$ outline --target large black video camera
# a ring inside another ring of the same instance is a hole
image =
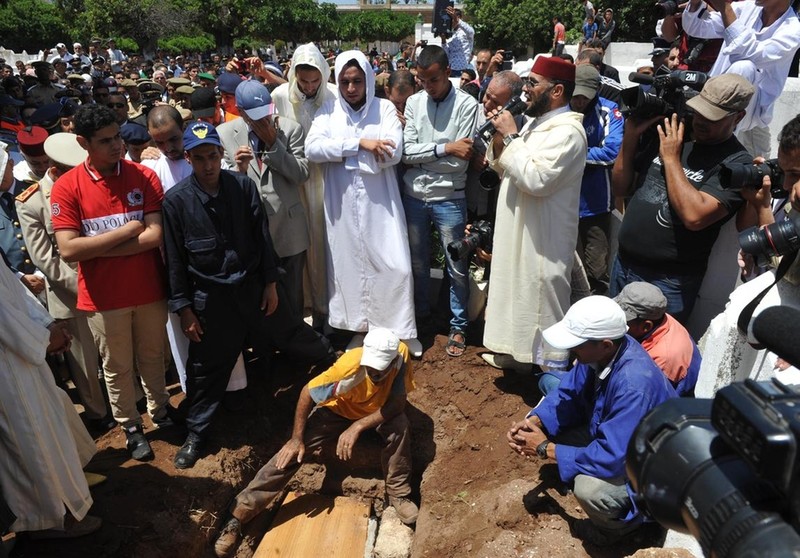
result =
[[[656,15],[659,19],[676,14],[677,12],[682,11],[679,2],[672,0],[664,0],[656,3],[654,7],[654,11]]]
[[[470,234],[463,239],[450,242],[447,246],[447,250],[452,260],[458,261],[467,256],[478,247],[491,251],[493,231],[492,225],[489,221],[479,220],[471,224]]]
[[[651,85],[651,91],[646,91],[637,86],[625,89],[621,93],[620,109],[623,115],[627,118],[631,116],[646,119],[658,116],[670,116],[675,113],[682,119],[686,114],[686,101],[699,93],[708,79],[707,73],[685,70],[677,70],[666,74],[653,76],[634,72],[629,75],[629,81],[645,85]]]
[[[699,542],[706,556],[771,558],[800,555],[799,515],[800,509],[800,485],[797,481],[800,393],[778,382],[747,381],[722,388],[713,400],[677,398],[656,407],[639,424],[628,446],[626,468],[640,508],[665,527],[692,534]],[[753,335],[769,349],[796,365],[800,358],[796,333],[790,328],[800,320],[800,310],[784,307],[772,307],[762,311],[753,324]]]

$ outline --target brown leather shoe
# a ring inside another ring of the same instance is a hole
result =
[[[411,500],[405,497],[397,497],[389,496],[389,504],[394,507],[401,522],[407,525],[412,525],[416,523],[419,512],[417,505]]]
[[[222,529],[214,544],[214,549],[215,553],[218,558],[230,558],[234,556],[241,542],[242,536],[240,520],[232,517],[227,522]]]

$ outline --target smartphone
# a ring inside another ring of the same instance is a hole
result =
[[[503,49],[503,59],[502,70],[511,70],[513,66],[513,58],[514,60],[513,51],[509,48],[505,48],[507,49]]]

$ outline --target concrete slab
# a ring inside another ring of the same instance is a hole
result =
[[[346,497],[332,497],[314,494],[301,494],[293,492],[288,495],[277,514],[270,529],[264,537],[255,552],[254,558],[364,558],[370,511],[369,505]]]

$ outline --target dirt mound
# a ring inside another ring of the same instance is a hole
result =
[[[602,550],[588,545],[570,535],[570,523],[586,517],[571,494],[560,492],[554,465],[541,467],[536,459],[527,460],[513,453],[505,442],[505,432],[512,421],[524,415],[539,398],[533,378],[493,369],[483,362],[474,343],[481,340],[477,333],[464,357],[450,358],[444,353],[445,335],[427,339],[423,360],[415,362],[416,391],[410,395],[407,411],[413,428],[413,459],[421,507],[413,548],[413,557],[525,557],[626,556],[640,549],[660,546],[663,536],[659,529],[645,529],[619,546]],[[95,535],[68,541],[30,541],[21,536],[13,556],[22,557],[196,558],[213,556],[210,544],[233,497],[289,436],[298,392],[311,373],[279,359],[272,362],[248,362],[249,389],[244,408],[237,412],[221,409],[209,440],[208,453],[193,469],[178,472],[171,463],[183,439],[179,432],[147,430],[157,458],[144,464],[128,460],[123,433],[116,429],[97,438],[98,454],[87,469],[109,476],[106,483],[92,489],[95,503],[91,513],[103,517],[104,527]],[[330,448],[322,448],[331,467],[310,463],[303,466],[289,488],[381,500],[383,488],[379,467],[379,439],[375,436],[360,439],[353,464],[344,465],[329,457]],[[268,522],[266,514],[249,525],[237,558],[250,557]],[[685,556],[665,549],[648,548],[647,557]],[[172,404],[178,404],[183,396],[176,393]]]

